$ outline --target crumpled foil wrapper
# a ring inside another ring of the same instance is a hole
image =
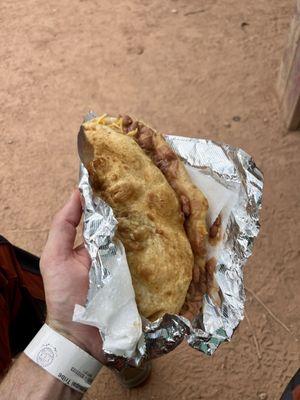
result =
[[[216,306],[208,296],[204,295],[203,314],[196,316],[192,322],[181,316],[167,314],[162,318],[152,323],[143,318],[143,330],[144,340],[140,340],[134,357],[127,359],[110,354],[106,354],[109,365],[121,370],[125,364],[139,365],[142,359],[149,359],[163,355],[171,351],[185,339],[190,346],[208,355],[212,355],[222,342],[230,340],[236,327],[243,318],[244,314],[245,295],[243,281],[243,268],[252,251],[254,239],[258,234],[260,226],[259,221],[259,210],[261,205],[263,186],[263,176],[250,156],[242,150],[228,145],[208,140],[166,135],[166,140],[180,157],[186,165],[198,169],[200,173],[211,177],[226,188],[238,193],[237,200],[230,213],[225,230],[221,249],[218,256],[215,275],[221,291],[223,299],[221,307]],[[105,285],[109,272],[105,266],[107,257],[114,257],[117,251],[113,238],[117,226],[117,222],[109,205],[99,198],[93,198],[92,190],[89,183],[87,171],[81,163],[79,188],[85,200],[84,217],[84,241],[92,259],[92,265],[89,276],[90,286],[87,301],[87,305],[97,290]]]

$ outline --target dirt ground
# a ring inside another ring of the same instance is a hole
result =
[[[245,272],[245,284],[249,289],[246,309],[247,317],[240,325],[231,343],[223,345],[211,359],[183,344],[172,353],[153,362],[153,375],[145,387],[130,391],[121,388],[111,372],[103,369],[85,398],[90,400],[135,399],[205,399],[230,400],[279,399],[284,387],[299,366],[300,293],[299,289],[300,229],[299,216],[300,132],[286,134],[281,118],[276,93],[276,79],[293,9],[293,0],[101,0],[66,0],[41,2],[37,0],[8,0],[0,5],[0,163],[1,167],[0,186],[1,233],[14,243],[39,255],[43,248],[52,216],[66,200],[77,181],[78,159],[76,152],[76,135],[83,115],[90,109],[100,112],[132,113],[165,132],[213,139],[241,147],[252,155],[265,176],[265,193],[262,214],[262,229]],[[284,324],[286,329],[272,317],[267,308]],[[253,293],[262,301],[266,308],[256,299]]]

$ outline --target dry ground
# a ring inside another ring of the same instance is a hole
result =
[[[266,399],[277,400],[287,382],[299,366],[299,268],[300,225],[299,221],[300,133],[286,134],[279,112],[275,87],[281,55],[286,39],[293,6],[293,0],[123,0],[66,0],[41,2],[37,0],[8,0],[0,4],[0,144],[1,164],[0,187],[1,233],[13,242],[37,254],[41,253],[52,216],[68,197],[77,180],[78,160],[76,153],[76,134],[83,115],[88,110],[132,113],[166,132],[209,138],[240,146],[252,155],[265,174],[265,190],[261,232],[252,257],[245,270],[246,284],[289,329],[290,333],[274,320],[266,310],[252,295],[248,293],[247,312],[248,319],[242,322],[231,343],[223,345],[211,359],[183,345],[171,354],[155,361],[151,380],[145,387],[130,392],[121,388],[110,371],[102,371],[85,399],[189,399],[245,400]]]

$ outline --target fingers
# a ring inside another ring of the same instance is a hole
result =
[[[65,205],[56,215],[53,220],[51,228],[49,233],[48,240],[46,245],[46,249],[51,255],[51,257],[61,256],[62,257],[68,257],[73,250],[74,243],[76,235],[76,228],[80,222],[82,211],[81,204],[81,200],[79,191],[77,188],[72,194],[68,201]]]

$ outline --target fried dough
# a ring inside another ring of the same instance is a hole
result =
[[[184,229],[184,220],[178,198],[161,171],[154,164],[132,137],[123,134],[112,119],[109,125],[103,124],[103,116],[84,123],[82,127],[82,133],[89,156],[84,163],[89,172],[91,184],[95,195],[99,196],[111,206],[118,221],[117,236],[122,242],[125,248],[138,307],[141,314],[150,320],[154,320],[166,313],[179,313],[184,302],[192,277],[194,258],[190,243]]]

